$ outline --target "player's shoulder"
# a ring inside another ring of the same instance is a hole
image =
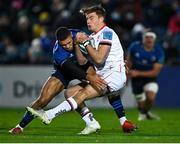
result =
[[[102,33],[111,33],[111,34],[115,33],[113,29],[107,26],[106,25],[102,31]]]
[[[106,28],[105,26],[103,30],[102,31],[102,35],[103,39],[107,39],[112,40],[114,33],[113,29],[110,28],[106,26]]]
[[[70,33],[71,32],[73,40],[76,38],[77,34],[77,33],[82,32],[80,29],[69,29]]]
[[[57,51],[66,52],[66,50],[64,50],[64,49],[59,43],[57,39],[56,41],[53,48],[53,52],[59,52]]]
[[[162,46],[158,43],[154,46],[154,48],[156,53],[159,53],[164,54],[164,50]]]
[[[142,42],[140,41],[135,41],[131,43],[128,48],[128,52],[133,53],[139,52],[142,47]]]
[[[58,40],[56,40],[54,45],[53,50],[57,50],[59,45]]]
[[[78,29],[69,29],[69,30],[72,34],[74,38],[76,36],[78,32],[82,32],[82,30]]]
[[[81,32],[83,31],[79,29],[75,29],[71,28],[71,29],[68,30],[75,33]]]
[[[107,26],[106,25],[103,29],[103,31],[113,31],[113,29]]]
[[[156,43],[154,47],[156,50],[162,50],[163,49],[161,45],[158,43]]]
[[[130,46],[130,47],[136,49],[134,48],[138,48],[142,46],[142,42],[140,41],[135,41],[131,43]]]

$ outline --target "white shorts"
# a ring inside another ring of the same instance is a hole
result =
[[[103,71],[103,74],[100,70],[99,73],[97,70],[97,74],[101,75],[103,79],[107,82],[110,92],[119,90],[119,89],[123,88],[126,84],[126,79],[127,81],[125,71],[123,72],[121,72],[108,70],[107,71]]]
[[[145,101],[146,99],[146,97],[145,92],[150,91],[151,91],[155,93],[159,92],[158,91],[158,84],[155,82],[151,82],[146,84],[145,84],[143,88],[144,92],[140,94],[136,94],[135,97],[137,101],[142,102],[140,101]]]
[[[143,90],[144,88],[144,92],[149,91],[153,91],[151,92],[157,93],[159,88],[157,83],[155,82],[149,82],[151,83],[147,83],[144,87]]]

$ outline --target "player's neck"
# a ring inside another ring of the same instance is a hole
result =
[[[94,33],[96,34],[97,33],[103,29],[106,25],[105,23],[100,26],[99,27]]]
[[[152,51],[153,49],[153,47],[144,46],[145,51]]]

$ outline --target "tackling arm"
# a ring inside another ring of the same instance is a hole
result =
[[[86,58],[82,53],[80,50],[79,46],[77,43],[75,46],[75,52],[77,60],[80,66],[81,65],[85,65],[86,64],[88,60]]]
[[[100,44],[99,45],[97,49],[96,49],[92,46],[88,36],[83,33],[78,33],[76,37],[77,42],[81,43],[85,47],[88,52],[89,55],[93,60],[96,64],[100,65],[104,63],[110,51],[111,46],[107,44],[104,43]]]

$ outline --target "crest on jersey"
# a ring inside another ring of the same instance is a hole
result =
[[[156,57],[154,56],[152,56],[151,59],[152,61],[156,61]]]
[[[113,40],[112,39],[112,35],[113,35],[111,31],[104,31],[103,34],[103,39]]]
[[[135,58],[136,56],[138,58],[140,55],[137,51],[135,54]]]

